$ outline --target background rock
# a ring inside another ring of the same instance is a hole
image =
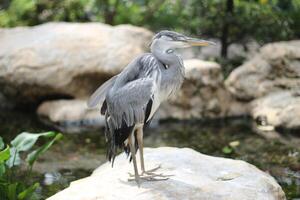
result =
[[[273,93],[262,98],[260,98],[252,102],[252,109],[251,114],[254,119],[259,120],[263,120],[264,126],[269,126],[282,127],[290,129],[300,129],[300,91],[287,91],[281,92]]]
[[[68,100],[44,103],[38,109],[38,113],[49,123],[53,123],[61,129],[72,126],[77,128],[67,130],[74,132],[79,127],[98,127],[103,126],[103,122],[97,118],[98,110],[88,111],[85,105],[85,99],[100,85],[106,80],[119,72],[137,55],[145,52],[152,37],[153,33],[145,29],[128,25],[111,26],[98,23],[50,23],[33,27],[22,27],[10,29],[0,29],[0,102],[9,102],[10,108],[12,103],[39,103],[45,100],[54,99],[82,99],[80,100]],[[216,62],[207,62],[196,59],[185,60],[186,74],[186,79],[178,95],[170,101],[162,106],[159,112],[160,119],[171,118],[183,119],[200,118],[217,118],[237,116],[250,114],[256,118],[257,109],[251,111],[248,106],[251,101],[279,91],[289,91],[300,87],[300,41],[290,41],[267,44],[260,49],[259,53],[247,62],[233,71],[224,83],[221,67]],[[281,120],[277,121],[269,120],[272,125],[290,128],[298,127],[297,123],[285,123]],[[243,48],[232,45],[233,56],[238,56],[234,52],[238,53]],[[262,108],[258,104],[266,101],[262,100],[256,102],[254,107]],[[204,48],[197,53],[205,57]],[[251,52],[258,46],[254,43],[252,48]],[[192,52],[186,52],[187,55]]]
[[[9,29],[0,29],[0,86],[2,93],[17,103],[36,102],[42,99],[48,99],[60,97],[73,97],[77,98],[89,95],[103,82],[111,76],[117,73],[135,57],[145,51],[149,42],[153,35],[151,32],[145,29],[128,25],[111,26],[99,23],[49,23],[33,27],[21,27]]]
[[[291,41],[287,42],[281,42],[268,44],[262,47],[257,55],[244,64],[233,71],[226,81],[226,85],[229,91],[236,97],[242,100],[249,101],[266,95],[272,92],[294,89],[300,87],[300,41]]]
[[[260,49],[259,53],[247,62],[233,71],[225,82],[226,88],[233,96],[242,102],[249,102],[253,101],[251,108],[249,110],[250,115],[260,124],[267,127],[260,127],[266,130],[271,128],[278,127],[289,129],[300,129],[299,112],[299,98],[294,91],[299,91],[300,87],[300,40],[294,41],[271,43],[264,46]]]
[[[277,200],[284,200],[285,196],[281,188],[271,176],[261,171],[255,167],[243,161],[208,156],[187,148],[183,149],[166,147],[151,149],[145,148],[145,159],[147,168],[152,168],[161,163],[162,168],[158,172],[175,175],[166,181],[150,182],[142,182],[140,189],[135,182],[128,182],[128,172],[133,170],[132,164],[129,164],[124,153],[116,158],[115,165],[112,169],[111,164],[107,163],[101,166],[89,177],[71,183],[70,187],[49,198],[48,200],[87,200],[100,199],[104,200],[123,199],[149,200],[156,199],[166,200],[181,199],[192,199],[223,200],[227,199],[234,200],[254,200],[264,200],[268,199]]]
[[[62,131],[71,133],[78,132],[82,131],[86,129],[93,129],[105,126],[104,116],[100,115],[99,109],[88,109],[86,104],[86,100],[56,100],[54,101],[47,101],[41,104],[38,108],[37,113],[44,122],[53,126]]]
[[[224,86],[224,80],[220,65],[214,62],[203,61],[196,59],[184,60],[186,77],[182,87],[177,95],[167,103],[163,104],[162,108],[159,112],[161,118],[170,118],[170,117],[179,119],[202,118],[213,118],[244,115],[247,111],[247,106],[234,100]]]

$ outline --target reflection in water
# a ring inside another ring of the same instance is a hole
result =
[[[280,137],[266,139],[266,137],[254,133],[251,120],[246,118],[238,119],[206,121],[166,121],[162,123],[157,127],[145,130],[145,146],[150,147],[166,146],[185,147],[189,147],[206,154],[244,160],[271,174],[280,183],[289,199],[300,198],[300,144],[299,139],[289,134],[281,134]],[[39,161],[35,167],[36,177],[40,182],[42,186],[40,190],[43,198],[47,197],[68,186],[71,181],[87,176],[98,166],[105,161],[105,138],[102,130],[92,131],[79,134],[65,134],[64,139],[52,147]],[[34,116],[30,117],[21,113],[1,113],[0,118],[2,123],[0,126],[1,137],[4,134],[5,141],[9,140],[22,131],[38,132],[52,129],[39,123]]]

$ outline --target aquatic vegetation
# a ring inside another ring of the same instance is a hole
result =
[[[62,138],[62,134],[53,132],[38,133],[38,134],[23,132],[15,137],[10,143],[10,145],[4,143],[3,139],[0,136],[0,199],[14,200],[39,199],[38,195],[35,193],[36,189],[40,186],[38,182],[32,182],[31,177],[32,169],[34,164],[39,157],[44,153],[52,146],[54,142]],[[17,174],[25,164],[28,170],[21,170],[24,178],[20,178]],[[37,145],[36,144],[38,140],[43,140],[43,144]]]

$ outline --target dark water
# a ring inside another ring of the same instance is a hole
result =
[[[272,175],[277,180],[284,190],[288,199],[295,199],[300,198],[300,139],[291,134],[285,133],[276,139],[267,139],[255,133],[252,128],[252,121],[246,117],[241,119],[236,119],[213,121],[166,121],[162,123],[156,128],[148,129],[145,134],[145,145],[148,147],[171,146],[182,147],[189,147],[206,154],[244,160],[255,165],[262,170]],[[34,180],[39,181],[42,186],[39,191],[43,199],[52,195],[68,186],[71,181],[87,176],[98,166],[105,161],[105,142],[102,130],[98,130],[79,134],[65,134],[63,140],[54,145],[51,150],[42,157],[34,168]],[[40,123],[35,116],[29,114],[16,112],[2,112],[0,115],[0,132],[5,141],[9,141],[22,131],[35,132],[48,131],[53,129]]]

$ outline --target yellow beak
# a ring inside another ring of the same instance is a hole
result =
[[[216,45],[216,43],[209,41],[199,39],[193,38],[188,38],[186,41],[189,45],[194,46],[203,46]]]

